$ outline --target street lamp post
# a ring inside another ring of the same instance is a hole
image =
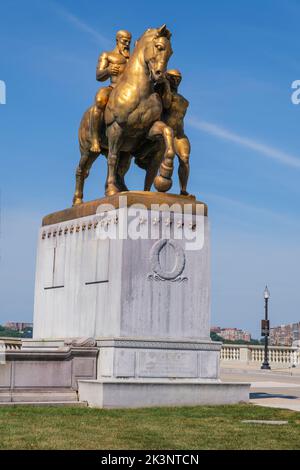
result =
[[[262,336],[264,336],[265,340],[264,357],[264,361],[261,367],[261,369],[263,369],[270,370],[271,368],[268,361],[268,339],[270,331],[270,326],[268,316],[268,302],[270,297],[270,293],[267,286],[266,287],[264,292],[265,306],[265,318],[262,322]]]

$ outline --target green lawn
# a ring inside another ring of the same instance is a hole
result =
[[[300,413],[284,410],[258,407],[251,405],[237,405],[233,406],[203,407],[165,408],[130,410],[103,410],[69,407],[0,407],[0,449],[145,449],[149,450],[220,449],[300,449]],[[279,426],[269,425],[245,424],[240,421],[249,419],[272,420],[288,420],[288,425]]]

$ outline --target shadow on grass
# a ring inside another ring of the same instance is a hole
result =
[[[299,399],[300,397],[290,395],[282,394],[276,393],[278,394],[260,392],[256,392],[254,393],[250,393],[250,399],[263,399],[274,398],[291,399],[291,400],[295,399]]]

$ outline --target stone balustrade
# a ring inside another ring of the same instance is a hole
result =
[[[264,346],[227,344],[223,344],[221,351],[221,361],[224,362],[238,362],[237,361],[249,364],[254,363],[262,363],[264,359]],[[270,363],[288,366],[300,366],[300,348],[295,347],[273,346],[269,346],[268,350],[269,352],[269,361]]]
[[[20,350],[22,346],[22,340],[21,338],[5,337],[0,337],[0,347],[6,351],[9,351]]]
[[[221,351],[221,361],[226,362],[243,362],[248,364],[253,363],[262,363],[264,359],[264,346],[250,345],[223,344]],[[269,352],[269,362],[275,364],[280,364],[290,366],[295,366],[300,365],[300,348],[295,347],[273,346],[269,346],[268,350]],[[22,340],[18,338],[0,338],[0,344],[5,351],[10,351],[21,350],[22,344]]]

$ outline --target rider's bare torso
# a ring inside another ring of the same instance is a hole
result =
[[[124,71],[128,61],[128,58],[125,57],[117,51],[113,50],[114,51],[105,52],[101,54],[98,61],[96,73],[96,77],[98,81],[105,81],[110,78],[110,86],[113,87],[115,86],[120,76]]]
[[[117,83],[119,78],[123,73],[129,59],[130,38],[129,37],[123,37],[117,38],[117,45],[115,49],[111,51],[102,53],[98,60],[96,71],[96,80],[103,82],[109,79],[110,81],[110,85],[99,89],[95,98],[95,104],[91,110],[91,152],[100,153],[100,132],[103,114],[111,92]]]
[[[183,132],[183,123],[184,119],[189,103],[183,96],[173,91],[170,108],[164,110],[162,118],[164,122],[172,128],[174,132],[174,137],[179,137]]]

